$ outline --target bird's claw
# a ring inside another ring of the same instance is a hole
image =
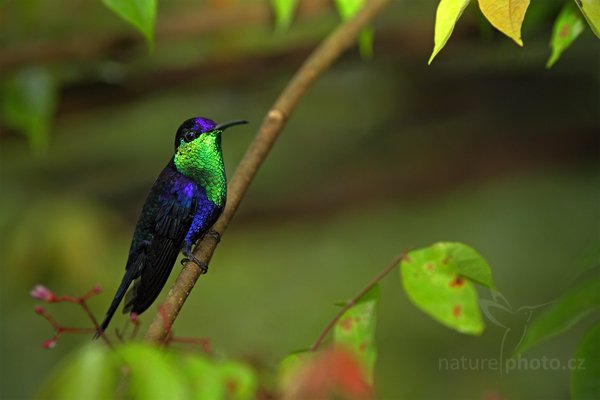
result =
[[[218,244],[221,240],[221,234],[215,230],[213,228],[206,233],[206,235],[211,236]]]
[[[181,264],[184,265],[188,262],[192,262],[202,270],[202,274],[206,274],[208,271],[208,265],[205,263],[201,261],[192,254],[189,254],[185,256],[187,257],[181,260]]]

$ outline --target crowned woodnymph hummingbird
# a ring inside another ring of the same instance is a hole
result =
[[[218,124],[207,118],[197,117],[183,121],[176,134],[174,155],[155,181],[146,199],[136,225],[125,269],[125,274],[112,302],[100,327],[101,331],[105,330],[123,298],[125,297],[124,311],[141,315],[156,299],[166,282],[180,251],[186,257],[183,261],[192,261],[206,273],[207,267],[191,253],[193,244],[207,234],[225,207],[227,184],[221,146],[221,135],[224,130],[232,126],[247,123],[241,120]]]

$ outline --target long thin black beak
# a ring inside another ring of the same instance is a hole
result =
[[[219,130],[223,131],[228,128],[232,126],[244,124],[248,123],[248,121],[242,120],[233,120],[235,121],[231,121],[219,124],[213,129],[218,130]]]

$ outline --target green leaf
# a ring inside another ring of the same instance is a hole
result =
[[[589,25],[592,30],[596,36],[600,38],[600,1],[596,0],[575,0],[575,1],[581,10]]]
[[[48,144],[51,124],[53,119],[58,101],[58,85],[53,75],[46,69],[39,67],[29,67],[18,72],[4,83],[1,98],[1,113],[8,126],[25,134],[28,138],[30,144],[33,149],[38,151],[46,148]]]
[[[157,0],[101,0],[105,5],[127,22],[136,28],[146,39],[150,51],[152,51],[154,47],[154,31],[157,6]]]
[[[471,247],[461,243],[441,242],[434,245],[446,252],[451,259],[455,261],[457,267],[461,275],[481,285],[491,289],[495,289],[492,279],[491,268],[485,259],[475,250]]]
[[[278,370],[278,375],[281,381],[283,381],[293,374],[299,366],[306,362],[313,357],[316,353],[307,349],[305,350],[300,350],[293,352],[289,354],[279,363]]]
[[[577,8],[573,3],[570,2],[565,4],[554,23],[550,44],[552,51],[551,55],[546,65],[546,68],[551,68],[558,60],[563,51],[567,49],[579,35],[580,35],[584,28],[583,20],[580,13]]]
[[[418,307],[438,321],[447,326],[460,332],[477,335],[483,331],[484,325],[479,308],[477,295],[473,282],[480,283],[489,287],[493,287],[489,265],[475,250],[461,243],[438,243],[429,247],[413,251],[403,258],[400,267],[400,271],[404,287],[411,301]]]
[[[365,366],[365,375],[371,384],[373,381],[373,377],[374,367],[377,356],[377,350],[374,341],[376,321],[376,310],[379,299],[380,293],[379,285],[375,285],[341,316],[334,328],[334,343],[342,345],[354,352],[355,356]]]
[[[118,352],[129,368],[130,394],[133,397],[147,400],[180,399],[186,399],[190,397],[189,387],[183,379],[184,375],[180,370],[180,364],[172,360],[169,353],[160,348],[146,344],[138,343],[131,343],[118,348]]]
[[[437,8],[436,14],[434,40],[434,48],[428,62],[429,66],[434,58],[445,45],[450,37],[458,19],[459,19],[470,0],[441,0]]]
[[[250,399],[254,399],[256,394],[257,386],[257,380],[253,371],[245,365],[241,363],[232,361],[228,361],[219,366],[219,370],[222,385],[227,389],[228,394],[227,399],[235,399],[239,400]]]
[[[531,323],[524,338],[515,351],[515,353],[521,353],[534,346],[543,340],[558,334],[567,330],[573,326],[583,317],[592,311],[600,308],[600,277],[597,277],[589,282],[565,294],[559,299],[535,320]]]
[[[362,58],[365,59],[373,59],[374,30],[373,27],[367,26],[359,33],[358,40],[359,51]]]
[[[253,371],[243,364],[232,361],[225,362],[221,364],[217,364],[199,356],[182,356],[174,354],[175,360],[180,365],[182,360],[184,368],[187,373],[187,378],[191,385],[191,390],[194,399],[201,400],[236,399],[242,400],[254,398],[257,386],[256,379]]]
[[[600,323],[596,323],[585,335],[578,346],[575,355],[575,364],[571,374],[571,398],[575,400],[600,399]]]
[[[357,39],[361,56],[366,59],[372,58],[373,54],[374,30],[370,27],[365,27],[360,33],[358,39]],[[335,4],[338,11],[344,21],[351,18],[361,9],[365,2],[365,0],[335,0]]]
[[[78,352],[64,361],[44,385],[36,398],[67,399],[78,399],[101,400],[113,397],[118,377],[118,363],[113,353],[103,345],[95,343],[88,345]]]
[[[297,6],[298,0],[270,0],[275,14],[276,26],[276,31],[282,32],[288,30],[291,23]]]
[[[335,0],[335,4],[337,8],[339,13],[343,20],[347,20],[354,16],[357,12],[361,9],[365,2],[365,0]]]
[[[479,5],[483,14],[494,27],[515,41],[519,46],[523,46],[521,35],[521,28],[525,14],[530,3],[530,0],[479,0]]]
[[[193,394],[192,398],[199,400],[209,399],[214,400],[222,399],[226,398],[226,387],[222,384],[219,369],[211,362],[202,357],[194,356],[184,356],[181,364],[184,370],[187,374],[187,380],[190,382],[191,390]]]

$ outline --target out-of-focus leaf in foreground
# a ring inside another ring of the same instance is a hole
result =
[[[86,346],[76,353],[65,359],[42,387],[37,397],[60,400],[77,399],[101,400],[113,397],[116,384],[119,378],[118,361],[115,354],[99,343],[93,343]]]
[[[57,368],[40,392],[40,398],[65,399],[101,399],[116,398],[165,399],[184,399],[213,400],[228,399],[243,400],[255,398],[257,383],[254,371],[242,363],[235,361],[215,361],[196,354],[188,354],[143,343],[127,343],[113,349],[95,343],[85,347]]]
[[[351,307],[343,314],[336,324],[334,330],[334,343],[345,347],[354,352],[356,358],[362,362],[365,369],[365,375],[371,384],[373,381],[373,371],[377,356],[377,350],[374,341],[376,321],[376,311],[380,293],[379,285],[375,285],[366,293]]]
[[[123,359],[128,368],[129,389],[131,394],[133,394],[137,397],[149,400],[169,399],[185,399],[190,397],[190,391],[184,379],[184,375],[177,371],[177,365],[167,352],[163,351],[159,348],[147,344],[137,343],[132,343],[118,349],[118,353]]]
[[[295,355],[288,356],[285,367],[280,382],[283,399],[302,399],[341,398],[362,399],[371,398],[372,390],[364,374],[364,368],[361,361],[355,357],[355,353],[343,346],[332,346],[322,351],[310,353],[299,353]]]

